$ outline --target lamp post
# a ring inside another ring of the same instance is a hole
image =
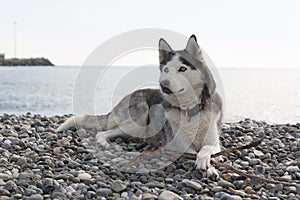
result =
[[[17,22],[15,21],[13,22],[14,26],[14,56],[16,59],[17,55],[17,49],[16,44],[17,46],[16,41],[17,43],[16,39],[17,41],[16,36],[16,28]]]

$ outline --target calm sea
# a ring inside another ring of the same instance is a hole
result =
[[[85,76],[87,85],[92,86],[92,93],[84,87],[79,87],[83,82],[77,79],[78,75],[83,73],[79,67],[69,67],[58,66],[56,67],[0,67],[0,114],[6,113],[19,115],[28,112],[36,113],[49,116],[67,114],[76,112],[78,105],[73,105],[73,97],[84,96],[90,95],[90,99],[94,99],[93,105],[89,105],[90,101],[83,102],[82,107],[87,106],[93,108],[92,112],[99,114],[109,112],[114,105],[126,94],[137,88],[153,87],[157,87],[158,74],[158,70],[153,68],[143,69],[142,75],[133,68],[127,67],[113,67],[106,71],[102,71],[96,82]],[[225,96],[225,121],[228,122],[236,121],[248,117],[258,120],[277,123],[296,123],[300,122],[300,69],[218,69]],[[84,69],[94,75],[99,73],[99,69],[94,68]],[[91,109],[87,109],[87,113],[91,113]],[[74,92],[75,85],[78,88]]]

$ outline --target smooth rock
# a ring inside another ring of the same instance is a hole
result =
[[[0,196],[3,196],[1,195],[6,196],[10,196],[10,192],[8,190],[1,188],[0,189]]]
[[[158,199],[158,196],[154,194],[148,193],[143,193],[142,198],[144,200],[154,200]]]
[[[231,183],[228,181],[222,180],[217,182],[219,186],[221,186],[225,188],[227,188],[232,187],[230,188],[235,188],[235,186]]]
[[[83,173],[78,174],[78,177],[79,179],[84,181],[91,180],[92,176],[89,174],[85,172]]]
[[[232,195],[225,193],[221,195],[223,196],[220,197],[220,200],[242,200],[242,197],[241,197],[237,195]]]
[[[286,171],[291,172],[289,173],[299,172],[300,171],[298,166],[288,166],[286,169]]]
[[[97,190],[96,193],[97,196],[101,196],[105,197],[112,196],[113,192],[111,189],[107,188],[101,188]]]
[[[0,173],[0,179],[3,179],[1,180],[6,181],[12,179],[12,176],[5,173]]]
[[[125,182],[119,180],[115,180],[117,181],[113,181],[111,185],[112,190],[116,192],[120,192],[126,189],[128,185],[128,184],[129,183]]]
[[[34,194],[30,196],[27,200],[42,200],[45,198],[40,194]]]
[[[170,191],[165,190],[160,194],[158,199],[161,200],[183,200],[183,198],[179,196],[179,195],[175,193]]]
[[[182,182],[187,186],[192,188],[196,190],[202,190],[203,188],[200,183],[190,180],[186,179],[185,178]]]

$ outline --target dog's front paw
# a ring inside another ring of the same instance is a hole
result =
[[[209,177],[213,179],[218,179],[219,177],[219,175],[216,169],[210,163],[211,159],[211,155],[210,151],[204,148],[197,154],[196,164],[196,168],[202,171],[204,176],[207,177]]]
[[[100,132],[100,134],[99,132],[96,136],[96,144],[97,144],[99,148],[104,149],[108,148],[110,145],[106,138],[104,134]]]

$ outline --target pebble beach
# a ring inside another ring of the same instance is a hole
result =
[[[143,199],[159,199],[163,200],[180,199],[217,199],[226,200],[257,199],[273,200],[286,199],[300,199],[300,186],[286,186],[282,184],[273,184],[256,181],[239,175],[221,167],[217,169],[220,175],[219,179],[215,180],[204,177],[194,166],[194,161],[182,158],[178,158],[167,166],[153,170],[147,170],[147,163],[142,163],[132,170],[121,170],[120,167],[128,161],[147,149],[146,145],[139,143],[128,143],[117,138],[108,149],[102,151],[93,146],[93,132],[90,133],[84,130],[71,129],[57,134],[54,130],[71,115],[49,117],[27,113],[19,116],[4,114],[0,117],[0,199],[25,199],[32,200],[55,199],[132,199],[136,200]],[[247,173],[267,178],[291,183],[300,184],[300,124],[269,124],[248,119],[237,122],[224,124],[221,136],[221,144],[224,149],[248,144],[260,138],[265,137],[260,145],[223,156],[223,162],[231,165]]]

